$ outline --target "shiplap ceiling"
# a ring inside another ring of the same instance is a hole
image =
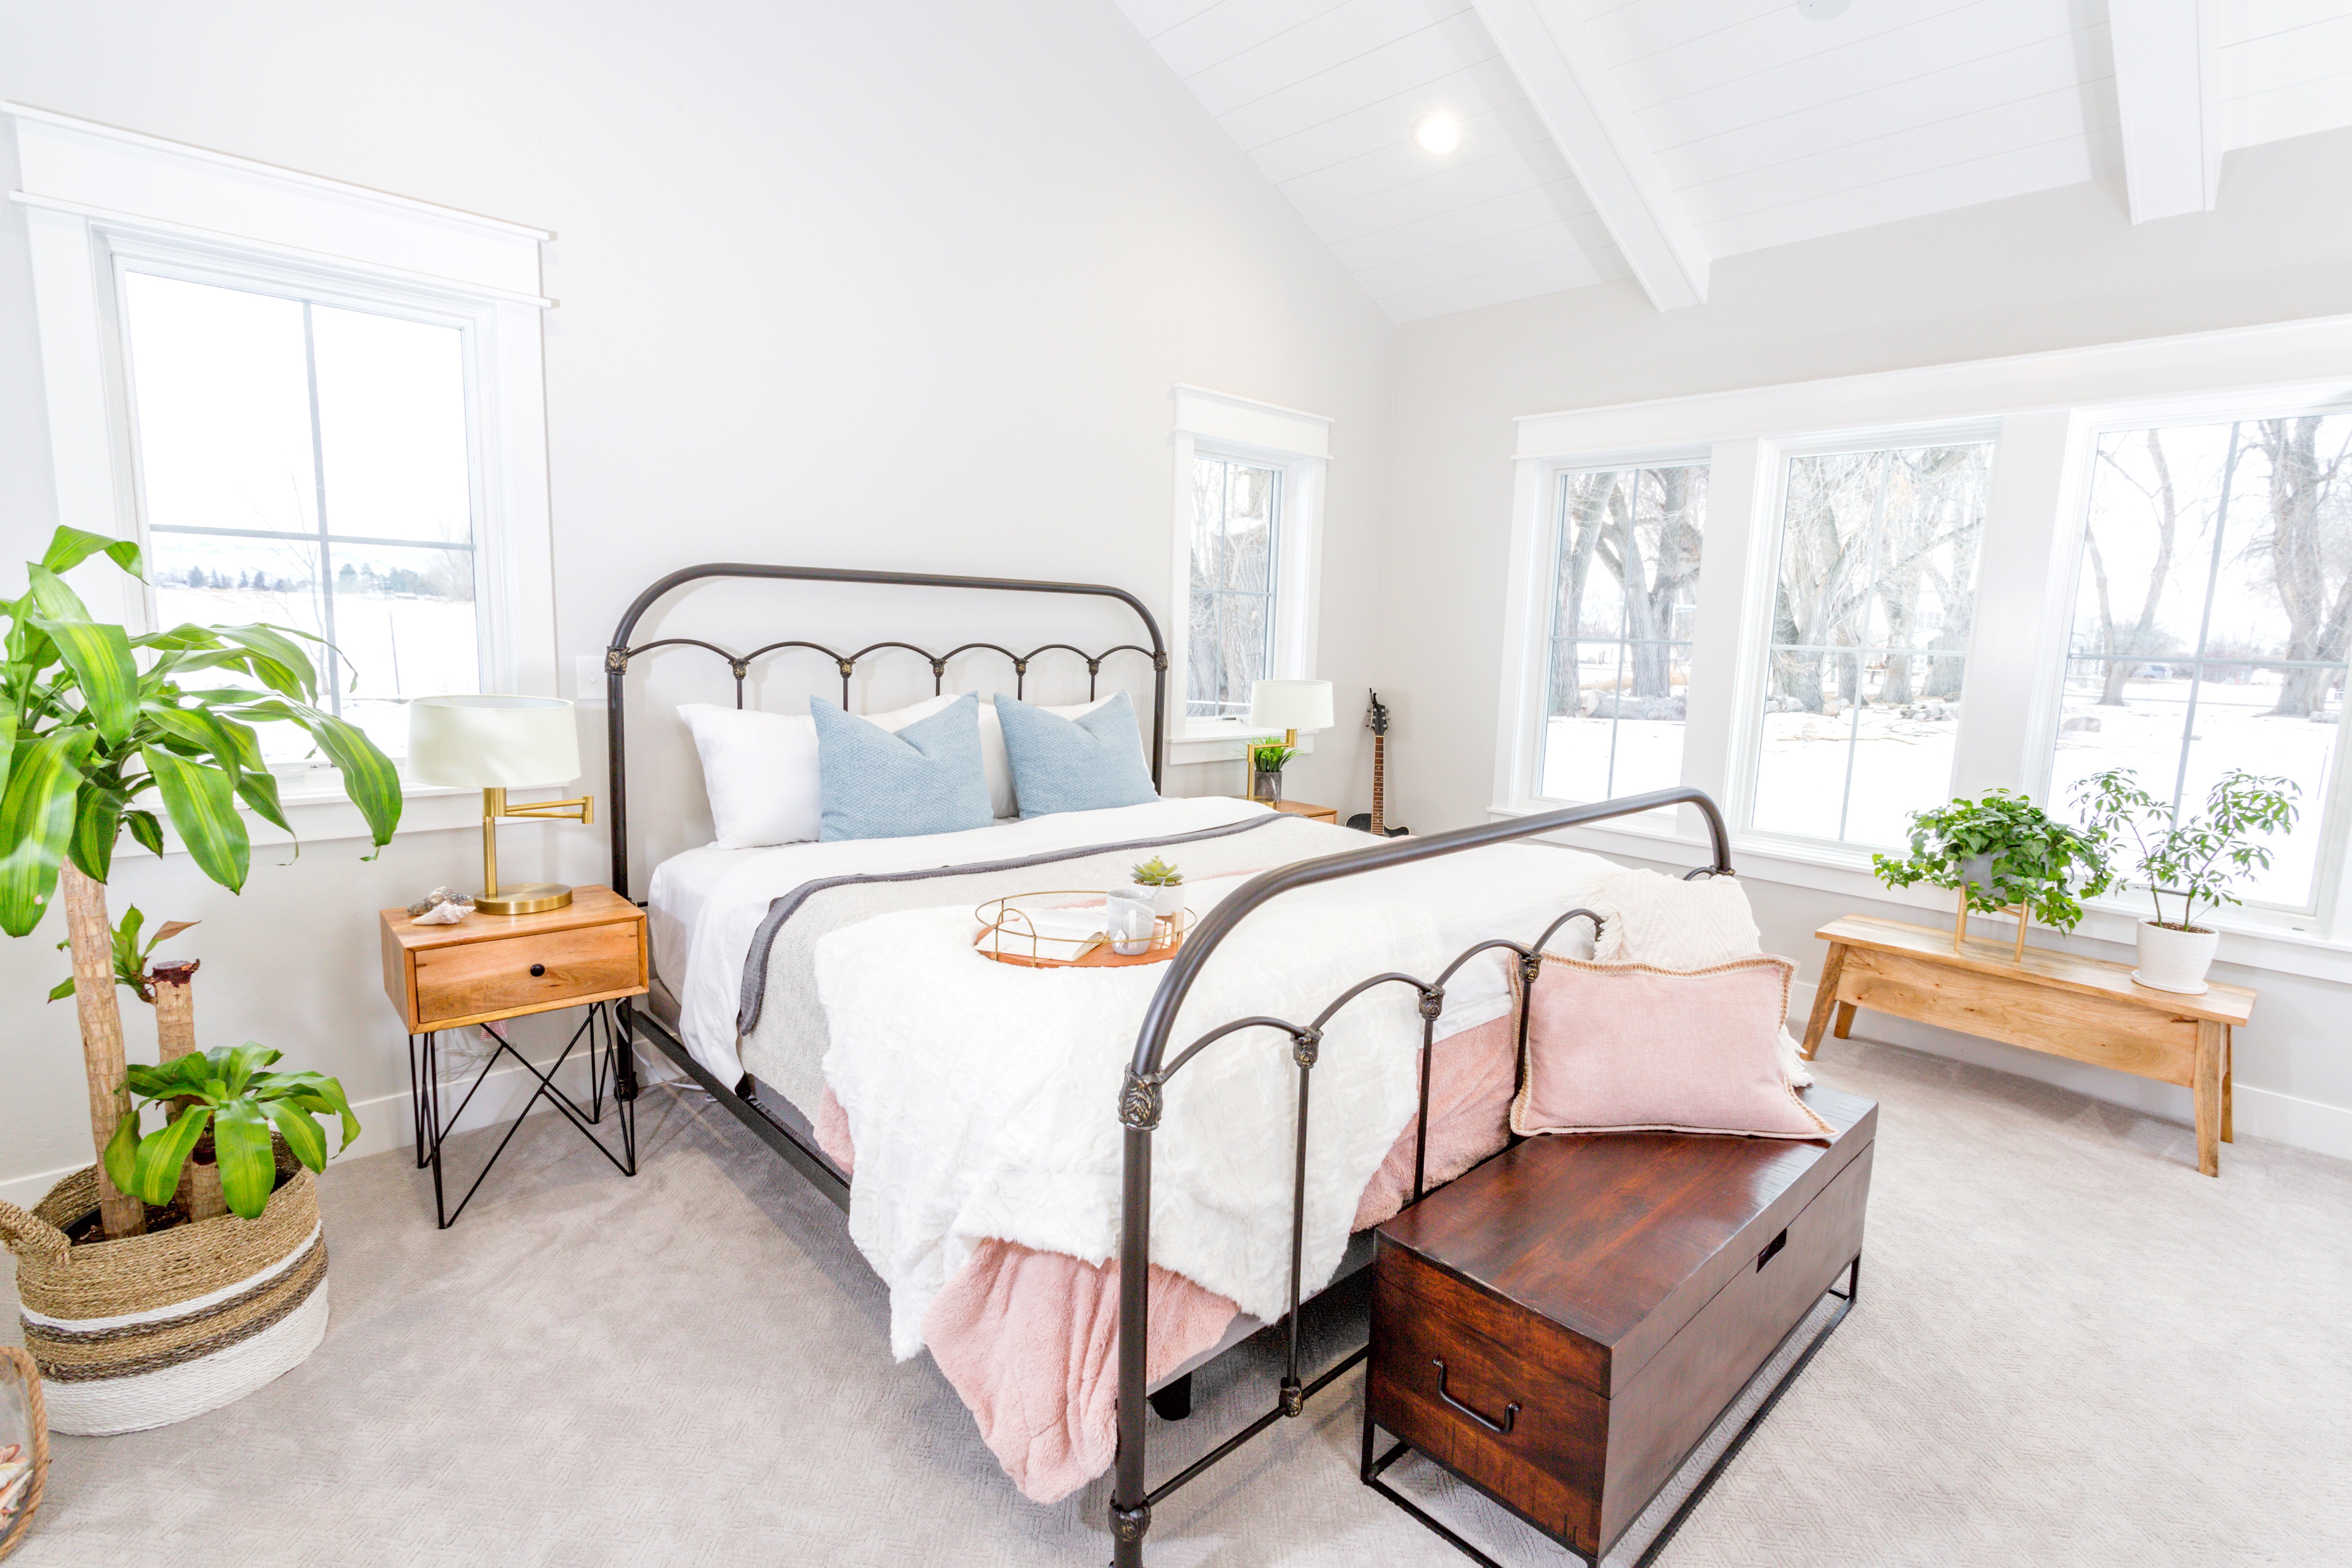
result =
[[[1786,0],[1118,0],[1123,13],[1391,315],[1402,321],[1632,276],[1662,309],[1703,302],[1710,258],[2084,181],[2110,181],[2139,222],[2211,207],[2228,150],[2352,124],[2352,0],[1854,0],[1842,15],[1816,22]],[[1414,142],[1413,127],[1433,112],[1461,122],[1459,149],[1432,155]]]

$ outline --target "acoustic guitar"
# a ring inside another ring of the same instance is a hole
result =
[[[1390,722],[1387,710],[1373,690],[1366,721],[1374,737],[1371,810],[1368,813],[1354,814],[1346,823],[1348,827],[1384,837],[1402,836],[1410,832],[1406,826],[1387,826],[1384,818],[1384,758],[1385,740]]]

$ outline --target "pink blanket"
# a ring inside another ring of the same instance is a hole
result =
[[[982,1437],[1023,1494],[1039,1502],[1057,1502],[1109,1468],[1116,1447],[1118,1268],[989,1239],[945,1286],[924,1316],[924,1337],[937,1363],[976,1417]],[[1510,1015],[1439,1042],[1433,1051],[1427,1171],[1432,1183],[1451,1179],[1505,1145],[1516,1071],[1516,1018]],[[1150,1268],[1148,1373],[1154,1382],[1216,1345],[1238,1311],[1234,1302],[1156,1265]],[[1411,1120],[1360,1197],[1352,1229],[1362,1230],[1394,1215],[1411,1194],[1416,1127]],[[845,1172],[854,1170],[855,1157],[845,1116],[828,1089],[819,1108],[815,1129],[822,1147]]]

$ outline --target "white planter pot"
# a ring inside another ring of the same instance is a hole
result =
[[[1145,903],[1150,907],[1157,919],[1171,919],[1184,908],[1184,889],[1181,884],[1171,886],[1148,886],[1137,884],[1130,887],[1124,895]]]
[[[2218,948],[2218,931],[2177,930],[2141,921],[2137,927],[2137,967],[2133,976],[2140,984],[2155,989],[2187,994],[2202,994],[2208,990],[2206,975]]]

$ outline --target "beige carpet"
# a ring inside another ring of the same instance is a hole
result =
[[[708,1101],[656,1089],[644,1101],[644,1173],[625,1182],[553,1118],[537,1118],[455,1231],[433,1229],[426,1181],[396,1154],[331,1167],[321,1188],[332,1252],[333,1326],[308,1364],[236,1405],[157,1433],[58,1442],[47,1504],[14,1568],[70,1568],[136,1561],[185,1564],[1101,1563],[1105,1486],[1050,1509],[1020,1500],[928,1361],[894,1366],[885,1351],[885,1301],[831,1207]],[[1822,1079],[1884,1101],[1861,1303],[1666,1552],[1664,1565],[2347,1563],[2352,1547],[2352,1165],[2252,1140],[2226,1149],[2221,1180],[2199,1178],[2187,1130],[2028,1082],[1896,1049],[1848,1041],[1825,1052]],[[1358,1375],[1159,1511],[1155,1564],[1443,1564],[1464,1560],[1355,1481]],[[1155,1429],[1157,1474],[1263,1408],[1272,1357],[1248,1350],[1205,1374],[1195,1417]],[[1493,1508],[1401,1465],[1397,1477],[1514,1564],[1566,1560]],[[1315,1314],[1325,1349],[1361,1333],[1360,1292]]]

